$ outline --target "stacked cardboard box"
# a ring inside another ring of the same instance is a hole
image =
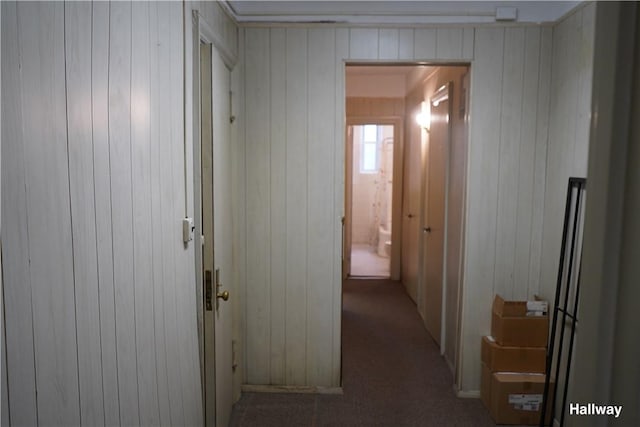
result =
[[[545,379],[546,348],[548,335],[549,321],[546,301],[507,301],[496,294],[492,309],[491,336],[482,337],[482,357],[481,398],[496,423],[503,424],[535,425],[539,423],[540,418]]]

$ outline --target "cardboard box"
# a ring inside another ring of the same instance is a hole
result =
[[[493,310],[505,317],[539,316],[542,316],[546,314],[548,310],[548,303],[535,296],[533,301],[512,301],[504,300],[500,295],[496,295],[493,305]]]
[[[491,334],[495,338],[497,343],[504,346],[529,347],[546,347],[548,336],[549,323],[548,312],[545,311],[547,303],[543,301],[506,301],[497,294],[493,304],[492,313]]]
[[[481,353],[482,362],[486,365],[491,372],[510,372],[533,373],[545,373],[546,361],[546,349],[543,347],[524,347],[502,346],[498,344],[491,336],[486,336],[482,338]]]
[[[486,408],[490,411],[491,403],[491,384],[492,374],[488,366],[484,362],[482,363],[481,378],[481,399]]]
[[[538,425],[540,421],[544,388],[545,376],[541,374],[490,373],[490,382],[486,378],[488,367],[483,363],[483,368],[481,394],[482,400],[487,406],[492,417],[497,424]],[[550,411],[547,411],[547,425],[550,421]],[[553,390],[553,382],[550,382],[550,396]]]

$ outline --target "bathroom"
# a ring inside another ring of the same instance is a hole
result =
[[[352,185],[351,276],[389,277],[392,234],[392,203],[393,169],[394,125],[363,124],[349,127],[353,144]]]

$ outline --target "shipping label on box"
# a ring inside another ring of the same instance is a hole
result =
[[[491,384],[486,388],[490,396],[488,408],[493,419],[498,424],[539,425],[540,419],[545,381],[545,375],[541,374],[506,373],[492,373],[491,378]],[[553,382],[551,380],[549,401],[553,401]],[[545,423],[550,424],[551,416],[550,410],[546,415]]]
[[[527,301],[526,306],[527,311],[526,316],[543,316],[547,314],[548,310],[548,301]]]
[[[543,400],[543,394],[509,394],[508,398],[508,402],[515,408],[513,409],[528,411],[539,411]]]

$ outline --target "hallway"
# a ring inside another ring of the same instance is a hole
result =
[[[347,280],[344,285],[343,310],[343,395],[246,393],[234,407],[231,424],[238,427],[263,426],[494,426],[480,399],[458,399],[453,392],[451,375],[434,342],[427,333],[413,303],[404,291],[400,283],[383,280]]]

